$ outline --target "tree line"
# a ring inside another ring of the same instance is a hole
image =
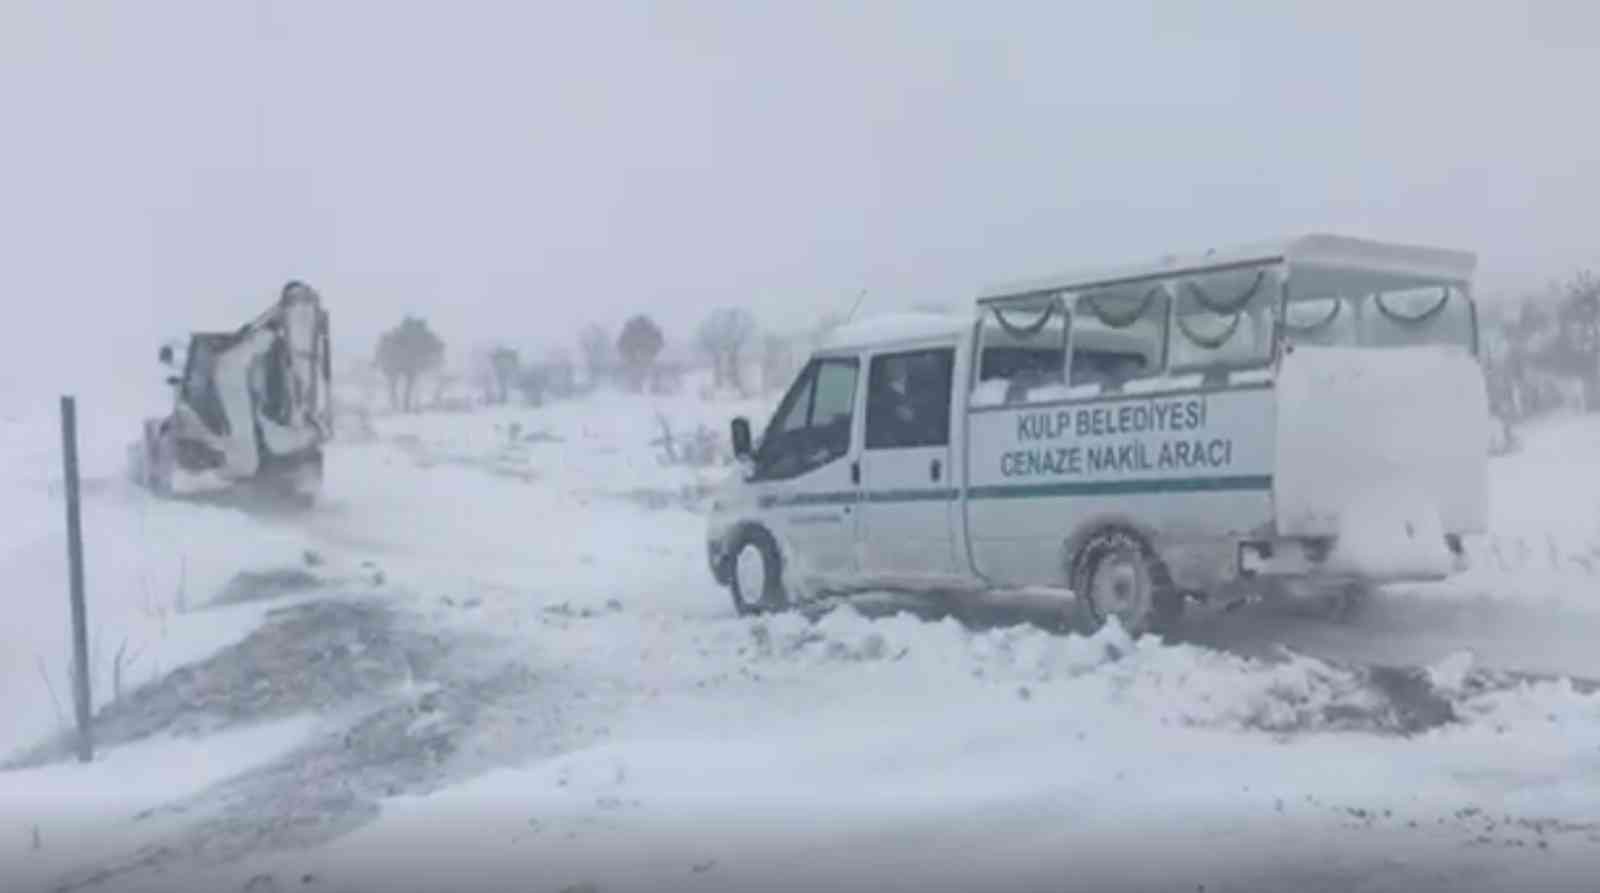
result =
[[[1520,299],[1486,303],[1479,311],[1482,358],[1492,413],[1508,425],[1561,409],[1600,412],[1600,275],[1586,270]],[[743,394],[784,386],[806,350],[817,345],[842,320],[836,315],[825,316],[800,339],[762,331],[751,311],[741,307],[720,307],[707,314],[692,334],[692,348],[711,365],[714,388]],[[668,341],[662,327],[646,313],[626,319],[615,336],[602,324],[589,324],[578,333],[577,346],[590,383],[611,382],[636,391],[669,389],[659,361]],[[441,388],[457,382],[457,376],[444,372],[446,342],[420,317],[408,316],[378,339],[375,365],[386,381],[392,408],[413,412],[419,407],[418,381],[431,375]],[[514,349],[503,345],[476,353],[473,374],[486,403],[507,403],[515,393],[532,403],[573,390],[576,364],[561,353],[554,362],[533,362]],[[752,357],[758,357],[759,383],[747,381]]]
[[[745,395],[786,383],[800,351],[787,337],[762,332],[752,312],[742,307],[720,307],[710,312],[692,332],[690,346],[711,367],[713,389]],[[662,355],[668,343],[664,329],[648,314],[638,314],[626,319],[615,334],[598,322],[581,328],[576,342],[590,386],[606,381],[637,392],[671,390],[682,370],[662,364]],[[415,412],[427,401],[418,386],[423,379],[431,379],[437,388],[433,404],[443,401],[443,393],[461,382],[461,374],[445,370],[447,344],[423,317],[408,316],[378,338],[373,365],[386,382],[390,406],[396,411]],[[469,373],[485,404],[506,404],[517,394],[531,404],[575,390],[576,364],[559,350],[554,361],[535,362],[514,348],[501,344],[472,351]],[[827,316],[810,335],[813,343],[839,319]],[[759,384],[749,381],[751,360],[759,355]]]
[[[1560,409],[1600,412],[1600,276],[1585,270],[1536,294],[1481,312],[1480,339],[1491,410],[1508,425]]]

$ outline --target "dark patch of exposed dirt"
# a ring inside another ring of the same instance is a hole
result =
[[[57,891],[86,889],[180,866],[223,864],[251,855],[318,844],[353,830],[378,816],[381,797],[423,794],[490,769],[572,746],[558,698],[545,691],[537,674],[515,653],[502,651],[490,639],[429,633],[418,618],[397,613],[378,600],[322,600],[272,611],[265,624],[240,643],[182,669],[102,710],[96,723],[98,743],[106,748],[163,734],[203,736],[231,728],[308,713],[321,717],[317,732],[294,751],[195,795],[136,816],[134,822],[162,819],[154,842],[127,856],[62,878]],[[20,755],[7,768],[24,768],[69,757],[72,741],[61,737]]]
[[[395,635],[389,610],[377,600],[325,601],[273,610],[266,623],[246,638],[197,663],[184,666],[102,708],[93,721],[98,746],[112,748],[161,734],[204,735],[238,726],[346,706],[374,696],[406,679],[427,676],[446,650],[438,640],[418,635]],[[73,736],[66,733],[22,753],[0,768],[28,768],[69,758],[73,752]]]
[[[1467,848],[1490,848],[1548,850],[1553,846],[1592,848],[1600,844],[1600,822],[1567,820],[1492,810],[1475,805],[1464,806],[1447,813],[1421,817],[1389,808],[1367,808],[1325,803],[1317,804],[1337,815],[1346,827],[1376,831],[1388,834],[1426,834],[1444,831],[1464,841]]]
[[[490,705],[528,693],[536,679],[526,667],[510,663],[486,678],[444,682],[418,694],[395,699],[341,728],[329,729],[292,753],[195,796],[140,816],[141,821],[160,815],[193,817],[179,833],[146,847],[109,871],[111,877],[173,865],[217,865],[258,854],[313,846],[359,828],[379,815],[379,801],[386,796],[426,794],[491,766],[469,747]],[[108,878],[106,867],[65,881],[56,889],[64,891],[93,886]]]

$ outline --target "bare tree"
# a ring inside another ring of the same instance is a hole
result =
[[[469,356],[469,367],[468,374],[470,382],[480,395],[482,405],[490,405],[496,401],[497,383],[492,361],[494,346],[479,344],[473,348]]]
[[[508,403],[511,390],[519,386],[522,364],[518,351],[508,347],[498,347],[490,355],[490,364],[496,386],[496,402],[502,405]]]
[[[641,314],[629,319],[624,325],[617,342],[617,352],[630,371],[635,389],[642,390],[655,367],[656,361],[665,345],[665,338],[660,328],[649,316]]]
[[[764,391],[769,393],[786,385],[794,376],[796,365],[795,349],[790,340],[779,335],[768,333],[762,338],[761,365],[761,386]]]
[[[1585,411],[1600,412],[1600,278],[1591,271],[1585,270],[1578,273],[1565,285],[1557,316],[1559,333],[1555,348],[1557,364],[1582,382]]]
[[[579,344],[591,383],[597,383],[611,367],[614,360],[614,344],[611,336],[606,328],[599,324],[592,324],[585,327],[579,334]]]
[[[544,390],[551,398],[562,398],[571,396],[575,389],[575,364],[571,351],[565,348],[557,347],[547,351],[541,364],[544,380]]]
[[[1489,407],[1492,414],[1506,424],[1516,422],[1520,417],[1517,399],[1517,383],[1513,358],[1512,322],[1506,315],[1485,312],[1480,319],[1480,341],[1481,359],[1485,375]]]
[[[382,336],[378,344],[376,362],[388,381],[392,407],[406,411],[416,411],[415,386],[419,377],[438,368],[444,360],[445,344],[428,326],[422,318],[406,317],[399,325]]]
[[[520,369],[513,384],[521,395],[525,403],[532,406],[542,405],[550,389],[548,369],[535,364],[528,364]]]
[[[696,334],[696,345],[712,359],[715,384],[719,389],[725,385],[733,387],[741,393],[745,392],[742,369],[744,351],[756,335],[756,323],[752,314],[744,308],[729,307],[716,309],[701,323]]]

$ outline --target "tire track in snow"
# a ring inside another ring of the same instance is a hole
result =
[[[1600,616],[1503,598],[1403,591],[1376,592],[1362,609],[1349,619],[1335,620],[1293,603],[1260,603],[1229,612],[1209,610],[1191,612],[1177,635],[1178,640],[1251,657],[1270,658],[1275,649],[1286,648],[1327,661],[1363,666],[1428,667],[1462,652],[1472,653],[1476,665],[1528,680],[1567,678],[1589,690],[1600,686],[1600,652],[1592,644],[1600,639]]]

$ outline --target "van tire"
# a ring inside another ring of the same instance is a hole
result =
[[[729,554],[729,586],[736,611],[741,617],[781,610],[787,607],[788,601],[782,578],[782,557],[772,536],[764,527],[751,526],[741,534]],[[752,593],[746,592],[746,588],[759,590]]]
[[[1093,630],[1099,630],[1110,616],[1117,616],[1128,634],[1135,636],[1148,632],[1162,634],[1172,631],[1182,617],[1185,596],[1173,584],[1169,570],[1143,536],[1125,526],[1102,527],[1081,538],[1069,551],[1068,582]],[[1109,596],[1113,588],[1122,594],[1116,606],[1098,603],[1112,600]],[[1117,574],[1116,580],[1104,575]]]

